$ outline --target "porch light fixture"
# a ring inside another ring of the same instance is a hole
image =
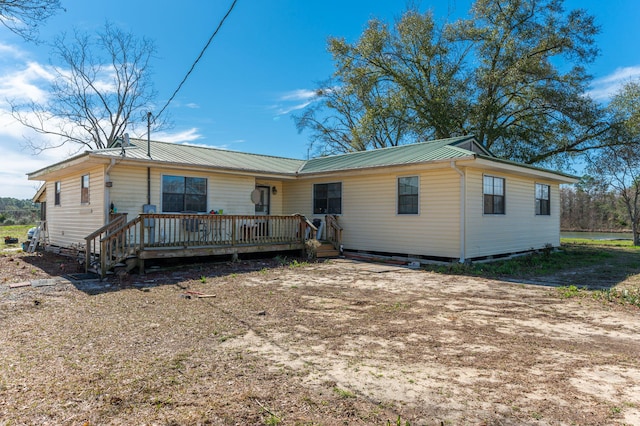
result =
[[[277,193],[277,188],[274,186],[273,186],[271,191],[273,195],[276,195]]]

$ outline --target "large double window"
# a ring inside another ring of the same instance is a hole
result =
[[[314,214],[342,214],[342,182],[335,182],[337,183],[314,184],[313,189],[314,198],[313,201],[313,210]]]
[[[548,185],[535,183],[535,215],[550,215],[550,186]]]
[[[419,176],[412,176],[410,177],[402,177],[398,178],[397,214],[419,214]]]
[[[162,212],[207,212],[207,180],[205,178],[163,175],[162,179]]]
[[[483,182],[484,214],[505,214],[505,179],[497,177],[484,175]]]

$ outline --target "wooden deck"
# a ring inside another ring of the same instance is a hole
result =
[[[262,216],[240,215],[182,214],[142,214],[128,222],[119,218],[86,237],[86,269],[96,268],[103,277],[118,263],[135,258],[140,269],[144,271],[144,260],[151,259],[234,254],[245,253],[304,250],[306,240],[315,238],[316,228],[303,215]]]

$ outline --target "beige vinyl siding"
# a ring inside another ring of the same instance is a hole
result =
[[[68,247],[74,245],[84,244],[86,236],[104,224],[104,169],[102,165],[85,171],[70,174],[60,179],[61,185],[61,192],[60,205],[55,206],[55,181],[47,181],[47,220],[50,243],[55,246]],[[85,204],[81,203],[81,177],[89,173],[89,203]]]
[[[446,168],[430,170],[399,170],[376,174],[360,174],[344,175],[339,178],[320,178],[283,183],[287,196],[284,205],[285,211],[300,212],[310,218],[325,216],[312,214],[313,194],[313,184],[320,183],[342,182],[342,213],[339,217],[339,222],[343,228],[343,242],[346,249],[387,252],[404,254],[458,258],[459,254],[459,186],[459,175],[453,170]],[[406,176],[420,176],[419,215],[397,215],[397,178]]]
[[[161,183],[163,175],[185,176],[192,177],[202,177],[207,179],[207,211],[223,209],[225,214],[255,214],[254,206],[250,198],[251,191],[255,188],[255,179],[250,177],[213,173],[194,172],[189,170],[151,168],[150,174],[151,178],[151,204],[157,206],[157,212],[161,213],[162,205]],[[113,182],[110,199],[119,212],[128,213],[129,221],[143,211],[143,205],[147,203],[147,168],[115,166],[110,173]]]
[[[255,185],[269,186],[271,190],[270,199],[270,215],[278,215],[289,214],[283,210],[283,203],[284,193],[281,182],[277,181],[268,180],[260,179],[256,179]],[[274,186],[276,189],[276,193],[275,195],[272,193]]]
[[[255,212],[255,207],[251,200],[251,193],[255,188],[255,179],[251,177],[226,175],[221,174],[219,175],[209,175],[209,195],[210,209],[218,210],[223,208],[224,214],[243,215],[253,215]]]
[[[147,203],[147,169],[139,167],[132,167],[116,165],[110,172],[110,177],[112,182],[112,186],[109,190],[109,199],[116,209],[118,213],[127,213],[128,221],[134,218],[140,213],[142,213],[142,206]],[[152,204],[154,203],[152,198]]]
[[[471,258],[499,254],[513,253],[542,248],[547,244],[559,246],[559,195],[558,184],[497,172],[488,172],[476,169],[467,169],[466,174],[467,203],[466,228],[466,257]],[[482,184],[484,175],[505,178],[505,215],[483,214],[483,189]],[[550,185],[551,207],[551,214],[546,216],[535,215],[535,182]]]

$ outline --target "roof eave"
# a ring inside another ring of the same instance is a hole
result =
[[[303,172],[298,174],[298,178],[310,178],[320,176],[328,176],[336,174],[341,174],[349,172],[355,173],[405,167],[417,167],[425,165],[449,164],[453,161],[473,160],[475,158],[475,154],[462,157],[455,157],[433,160],[429,160],[417,162],[405,163],[391,164],[354,168],[334,170],[329,170],[313,172]]]
[[[82,153],[59,162],[27,174],[28,180],[44,180],[53,174],[57,174],[62,170],[69,169],[86,162],[89,160],[97,160],[96,163],[102,163],[103,161],[100,156],[94,154],[90,151],[86,151]]]
[[[243,169],[213,165],[202,165],[187,163],[162,161],[151,158],[134,158],[123,156],[125,157],[119,157],[119,161],[129,164],[138,164],[147,167],[164,167],[204,171],[212,171],[228,174],[243,174],[268,178],[272,178],[291,179],[295,178],[295,172],[286,173],[280,172],[276,172],[254,169]],[[96,154],[94,155],[106,158],[117,158],[113,156]]]
[[[579,177],[573,175],[520,163],[494,157],[486,157],[478,154],[478,158],[475,160],[476,164],[487,167],[492,167],[506,171],[512,172],[523,175],[538,177],[564,184],[573,184],[579,181]],[[499,166],[495,166],[497,162]]]

